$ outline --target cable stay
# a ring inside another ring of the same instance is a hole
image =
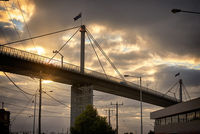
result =
[[[89,38],[87,31],[86,34],[90,42],[91,47],[92,45],[93,50],[95,53],[99,63],[107,79],[108,79],[108,77],[103,66],[99,57],[97,53],[91,40],[90,37]]]
[[[184,83],[183,84],[183,89],[185,90],[187,97],[188,95],[189,100],[191,100],[191,98],[188,92]]]
[[[1,45],[0,46],[5,46],[17,43],[26,41],[34,39],[43,37],[55,34],[67,31],[78,28],[80,28],[80,26],[76,26],[74,27],[65,29],[53,32],[49,33],[36,36],[30,37],[31,38],[26,38],[24,39],[11,42],[6,43]]]
[[[4,4],[5,10],[6,10],[10,20],[14,28],[14,30],[17,35],[19,39],[20,41],[21,39],[21,37],[17,29],[17,28],[12,20],[13,20],[7,6],[6,7],[6,2],[4,0]],[[5,38],[7,41],[6,43],[8,43],[8,40]],[[24,48],[23,44],[22,47]]]
[[[94,43],[104,56],[108,61],[113,68],[124,82],[126,82],[126,81],[123,76],[118,70],[114,64],[111,60],[106,54],[103,50],[95,39],[86,27],[87,34],[88,33],[90,38],[92,39]]]
[[[67,40],[57,52],[57,53],[54,54],[48,62],[49,64],[51,60],[64,48],[67,44],[76,34],[80,29],[80,28]]]
[[[172,92],[171,91],[178,83],[177,81],[172,87],[168,89],[166,93],[163,95],[167,95],[168,92]]]
[[[32,36],[27,23],[23,14],[23,12],[20,5],[19,0],[17,0],[17,3],[22,17],[25,24],[26,28],[28,32],[29,38],[33,37]],[[35,44],[32,38],[31,40],[35,50],[38,52],[38,51],[35,46]]]
[[[168,90],[164,95],[166,95],[168,93],[172,93],[176,99],[176,95],[179,88],[179,87],[178,83],[181,81],[179,81],[177,82],[170,88]],[[184,84],[182,82],[183,88],[183,93],[185,97],[186,101],[188,97],[189,100],[191,100],[191,98]],[[176,85],[176,88],[174,92],[171,91],[173,90]]]

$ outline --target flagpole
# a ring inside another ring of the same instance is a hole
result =
[[[81,27],[82,25],[82,20],[83,16],[82,15],[82,11],[81,14]]]

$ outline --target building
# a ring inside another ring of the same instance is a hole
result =
[[[0,133],[3,134],[9,134],[10,119],[10,112],[8,111],[3,110],[5,109],[0,109]]]
[[[184,102],[170,106],[166,108],[150,113],[150,117],[151,119],[155,119],[155,123],[154,130],[155,134],[200,134],[200,98],[198,98],[190,101]]]

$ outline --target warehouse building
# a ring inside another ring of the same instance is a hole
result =
[[[150,114],[150,118],[155,120],[155,124],[154,129],[155,134],[200,134],[200,98],[198,98],[185,102],[184,102],[170,106],[166,108],[153,112]]]

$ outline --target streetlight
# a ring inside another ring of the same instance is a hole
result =
[[[54,51],[53,52],[53,53],[57,53],[60,54],[61,58],[61,66],[63,69],[63,60],[64,56],[58,51],[56,50]]]
[[[179,9],[172,9],[171,12],[175,14],[176,13],[183,12],[187,13],[200,14],[200,12],[188,11],[183,10]]]
[[[140,80],[140,108],[141,112],[140,110],[141,114],[140,112],[141,118],[141,134],[143,134],[143,126],[142,113],[142,88],[141,90],[142,86],[142,77],[140,76],[124,75],[124,77],[130,77],[139,78]]]

